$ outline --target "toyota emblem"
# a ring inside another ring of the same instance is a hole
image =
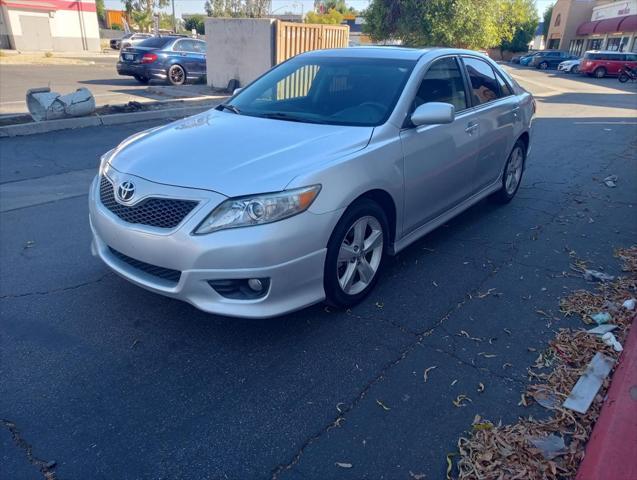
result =
[[[119,186],[117,192],[118,197],[121,201],[126,202],[130,201],[133,197],[135,192],[135,187],[133,183],[129,181],[123,181]]]

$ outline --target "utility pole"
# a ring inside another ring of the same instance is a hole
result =
[[[174,0],[172,0],[172,11],[173,29],[173,33],[177,33],[176,19],[175,14],[175,4]]]

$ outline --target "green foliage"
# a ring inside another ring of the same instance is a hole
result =
[[[268,0],[206,0],[204,6],[207,16],[212,17],[224,17],[247,18],[260,18],[265,16],[268,12],[270,4]]]
[[[106,19],[106,12],[104,2],[104,0],[96,0],[95,2],[97,15],[99,20],[103,23]]]
[[[141,31],[150,31],[153,24],[153,15],[156,9],[160,9],[167,6],[171,0],[122,0],[122,2],[126,11],[133,21],[139,27]]]
[[[329,9],[326,13],[322,14],[314,12],[308,12],[305,19],[305,23],[316,24],[340,24],[343,20],[343,14],[335,9]]]
[[[124,29],[123,28],[122,25],[116,23],[112,23],[114,24],[111,24],[111,29],[114,30],[120,31]]]
[[[173,20],[172,14],[169,14],[164,12],[160,12],[159,24],[159,28],[163,30],[168,30],[172,31],[174,29]]]
[[[194,28],[198,34],[205,34],[205,20],[206,16],[197,14],[190,16],[184,20],[184,26],[185,30],[189,32]]]
[[[548,6],[543,15],[543,35],[547,40],[548,38],[548,33],[550,26],[550,22],[551,22],[554,5],[550,5],[552,6]]]
[[[449,46],[476,49],[484,49],[512,41],[521,26],[537,20],[532,0],[372,0],[369,7],[364,13],[365,20],[364,31],[376,41],[397,39],[407,46]]]
[[[499,46],[501,50],[520,51],[528,51],[528,44],[532,39],[539,22],[534,2],[533,0],[502,0],[500,4],[499,17],[498,22],[500,38],[501,41]]]

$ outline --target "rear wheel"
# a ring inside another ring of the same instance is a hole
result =
[[[168,70],[167,74],[167,78],[170,84],[175,85],[183,85],[186,80],[186,73],[184,69],[179,65],[176,64],[171,66]]]
[[[361,199],[350,206],[336,226],[328,244],[324,270],[324,286],[327,303],[340,308],[346,308],[357,304],[372,290],[376,283],[383,263],[384,252],[388,241],[388,224],[386,216],[382,208],[372,200],[366,199]]]
[[[510,154],[506,164],[502,180],[502,188],[491,197],[496,202],[504,204],[508,203],[512,200],[520,186],[521,180],[523,174],[526,155],[526,145],[522,140],[518,140],[514,146]]]
[[[538,68],[542,70],[547,70],[549,66],[549,64],[545,61],[543,62],[541,62],[538,66]]]
[[[594,72],[594,76],[597,78],[602,78],[606,76],[606,69],[603,67],[598,67]]]
[[[134,77],[139,83],[144,84],[144,85],[149,83],[149,78],[138,75],[135,75]]]
[[[628,82],[629,78],[629,76],[625,73],[621,73],[618,78],[619,82],[624,83]]]

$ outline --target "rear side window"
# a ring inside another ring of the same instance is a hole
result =
[[[501,75],[497,72],[497,79],[499,84],[500,90],[500,96],[503,97],[509,96],[513,94],[511,88]]]
[[[464,57],[464,61],[470,81],[474,103],[478,105],[486,103],[495,100],[500,97],[499,92],[499,83],[491,66],[484,61],[476,58],[468,57]]]
[[[190,52],[195,51],[192,44],[194,43],[190,40],[178,40],[173,47],[174,52],[175,51],[184,52]]]
[[[206,45],[204,42],[198,41],[192,41],[193,47],[195,52],[202,53],[206,53]]]
[[[454,105],[456,111],[460,111],[466,109],[468,105],[467,97],[460,67],[456,58],[452,57],[447,57],[435,61],[427,71],[422,81],[414,101],[414,108],[429,102],[438,102],[449,103]]]
[[[162,48],[173,39],[166,37],[153,37],[148,39],[144,40],[138,44],[139,47],[152,48]]]

